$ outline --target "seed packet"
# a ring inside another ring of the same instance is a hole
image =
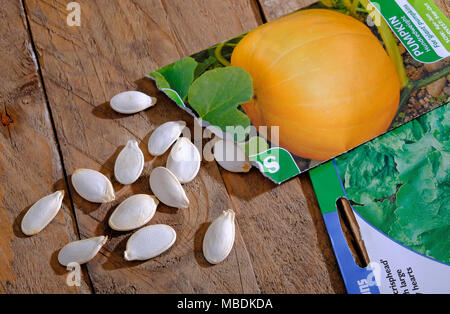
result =
[[[280,183],[336,157],[447,102],[450,94],[449,78],[450,70],[450,22],[433,1],[396,0],[360,1],[324,0],[261,26],[250,32],[239,36],[171,64],[149,74],[159,88],[181,108],[193,115],[205,127],[210,127],[217,136],[229,138],[242,144],[251,162],[267,177],[275,182]]]
[[[401,294],[424,293],[450,293],[450,102],[428,113],[310,171],[311,178],[331,241],[349,293],[388,293]],[[337,206],[341,200],[349,204],[348,209]],[[356,247],[352,255],[351,247]]]

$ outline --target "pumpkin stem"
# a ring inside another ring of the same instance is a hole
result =
[[[352,6],[351,2],[353,1],[351,0],[344,0],[342,1],[348,10],[351,11],[350,8]]]
[[[381,23],[378,29],[385,45],[385,47],[397,71],[399,78],[401,87],[405,87],[409,79],[408,79],[404,65],[403,58],[399,51],[397,44],[387,23],[383,20],[381,20]]]
[[[352,5],[351,3],[350,11],[353,16],[357,16],[358,15],[357,12],[358,5],[360,1],[358,0],[353,0]]]
[[[414,81],[416,86],[416,89],[419,89],[428,85],[432,83],[441,78],[450,74],[450,65],[447,65],[439,70],[435,71],[425,78]]]
[[[395,67],[397,71],[399,77],[400,83],[402,88],[405,88],[409,80],[407,76],[402,57],[400,53],[396,42],[394,36],[385,20],[380,16],[380,25],[377,25],[377,28],[385,46],[385,48]],[[362,3],[363,7],[369,10],[369,0],[357,0],[356,3]],[[377,10],[373,7],[372,5],[372,10]]]
[[[411,80],[409,79],[403,90],[401,94],[399,107],[396,116],[400,113],[410,98],[412,93],[417,90],[426,86],[450,74],[450,64],[441,69],[434,72],[430,75],[422,79],[416,80]]]
[[[357,10],[358,5],[360,2],[360,0],[343,0],[343,4],[344,4],[346,8],[353,17],[358,17]]]
[[[231,65],[231,63],[223,57],[221,53],[223,48],[227,43],[228,42],[225,42],[218,45],[217,46],[214,53],[217,60],[226,67]]]
[[[404,87],[401,93],[399,106],[396,114],[395,117],[397,117],[404,107],[410,98],[415,89],[415,85],[413,80],[408,80],[407,84]]]
[[[333,6],[333,1],[331,0],[321,0],[320,2],[325,6],[329,8],[332,8]]]

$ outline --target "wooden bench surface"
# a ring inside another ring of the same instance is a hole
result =
[[[192,206],[187,210],[175,210],[161,205],[151,223],[166,223],[177,230],[177,241],[170,251],[148,262],[127,262],[122,258],[125,245],[130,235],[111,231],[106,222],[113,208],[128,196],[138,193],[150,193],[148,178],[153,167],[165,164],[165,157],[153,158],[147,153],[146,144],[151,133],[161,123],[171,120],[185,120],[192,127],[192,118],[177,108],[144,77],[146,73],[219,42],[252,29],[258,25],[313,2],[296,0],[185,0],[128,0],[113,2],[106,0],[80,0],[82,27],[69,27],[66,23],[68,0],[2,0],[0,30],[1,79],[0,92],[0,293],[312,293],[344,293],[345,289],[308,176],[304,175],[278,186],[265,179],[255,168],[248,174],[234,174],[224,171],[214,162],[203,162],[199,176],[185,187]],[[142,177],[133,186],[123,186],[113,180],[118,200],[110,204],[98,205],[86,202],[77,195],[70,184],[70,175],[76,168],[93,168],[112,178],[114,161],[124,144],[131,139],[137,140],[144,152],[146,163]],[[237,224],[236,242],[232,252],[224,263],[212,267],[204,260],[201,249],[202,239],[209,222],[230,207],[236,212]],[[110,240],[95,258],[83,267],[81,287],[66,286],[66,269],[57,263],[57,253],[68,241],[106,234]],[[40,234],[29,239],[20,232],[21,219],[28,208],[41,197],[61,189],[66,191],[63,208],[54,221]],[[150,110],[131,116],[118,115],[110,109],[108,101],[116,93],[134,88],[158,97],[158,104]]]

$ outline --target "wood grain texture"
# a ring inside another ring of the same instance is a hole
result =
[[[287,14],[305,7],[314,3],[319,0],[258,0],[260,4],[265,15],[267,21],[271,21]]]
[[[69,28],[65,22],[65,9],[62,2],[26,1],[33,33],[39,53],[46,86],[68,173],[80,167],[96,169],[113,178],[113,165],[118,152],[128,140],[135,139],[140,143],[147,162],[143,175],[137,184],[125,187],[114,182],[118,200],[110,204],[98,206],[84,201],[72,190],[78,224],[83,238],[107,233],[111,239],[98,257],[87,265],[96,292],[105,293],[209,292],[250,293],[259,292],[245,244],[239,236],[230,258],[224,263],[215,267],[208,266],[201,253],[201,242],[208,223],[231,205],[230,200],[217,167],[214,163],[204,164],[197,179],[185,187],[191,203],[189,210],[175,210],[161,205],[151,223],[165,223],[175,227],[179,239],[170,251],[158,258],[144,263],[126,263],[122,257],[126,241],[131,234],[115,233],[105,227],[112,208],[133,193],[150,193],[148,181],[149,174],[154,167],[165,164],[166,157],[153,158],[147,154],[146,144],[150,134],[158,125],[170,120],[186,120],[192,124],[192,119],[159,93],[157,106],[141,114],[130,116],[118,115],[111,110],[107,102],[116,92],[137,88],[152,95],[157,94],[154,84],[144,79],[138,80],[144,74],[200,49],[257,26],[251,6],[242,1],[237,7],[234,1],[191,1],[187,6],[185,1],[122,1],[113,6],[107,1],[80,1],[82,12],[82,27]]]
[[[113,180],[117,198],[113,203],[99,206],[84,201],[71,189],[77,224],[83,237],[107,234],[111,239],[96,258],[87,265],[94,290],[100,293],[155,293],[159,292],[216,293],[300,292],[344,292],[343,286],[320,215],[307,209],[309,199],[314,197],[312,190],[302,191],[303,184],[297,179],[276,187],[255,170],[246,176],[223,173],[214,162],[203,162],[199,176],[185,187],[192,206],[187,210],[175,210],[161,205],[151,223],[165,223],[174,227],[178,235],[178,240],[172,249],[156,259],[142,263],[123,261],[123,253],[129,234],[116,233],[107,228],[106,222],[114,207],[131,194],[151,192],[148,185],[148,178],[152,168],[165,164],[166,155],[155,159],[148,155],[146,145],[151,132],[159,125],[170,120],[185,120],[192,129],[192,118],[178,108],[164,96],[156,91],[153,82],[142,78],[144,74],[187,55],[254,28],[262,19],[255,15],[254,3],[246,0],[222,1],[218,0],[160,1],[130,0],[117,2],[113,5],[108,1],[80,1],[82,13],[82,27],[67,27],[66,20],[65,0],[25,0],[33,36],[67,172],[71,174],[75,169],[83,167],[97,169],[112,179],[115,158],[126,142],[131,139],[137,140],[145,155],[146,164],[143,176],[133,186],[122,186]],[[237,232],[235,246],[228,259],[220,265],[212,266],[206,263],[201,252],[202,239],[210,222],[228,207],[237,211]],[[158,97],[158,103],[154,108],[133,116],[118,115],[109,108],[108,100],[116,93],[129,89],[137,89]]]
[[[434,0],[436,4],[442,11],[446,16],[446,17],[450,19],[450,2],[447,0]]]
[[[0,31],[1,35],[0,46],[1,63],[0,106],[1,123],[0,128],[0,293],[73,293],[90,291],[86,275],[80,288],[66,286],[65,270],[60,268],[56,259],[57,251],[69,241],[76,239],[76,227],[67,197],[61,210],[56,217],[43,232],[33,237],[26,237],[21,231],[20,225],[22,217],[33,203],[56,190],[66,189],[65,183],[54,135],[33,51],[20,1],[5,1],[0,1]]]
[[[267,293],[341,293],[345,291],[318,205],[314,203],[315,197],[311,184],[304,175],[302,184],[299,178],[295,178],[279,186],[272,183],[268,180],[262,180],[261,175],[257,169],[253,169],[250,174],[242,175],[222,171],[223,178],[233,202],[241,229],[242,235],[249,249],[251,259],[257,280],[262,292]]]

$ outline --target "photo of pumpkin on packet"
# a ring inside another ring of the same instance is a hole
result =
[[[256,29],[169,65],[149,74],[159,88],[178,105],[202,121],[203,126],[215,126],[217,136],[231,135],[235,141],[243,143],[250,160],[266,176],[276,183],[280,183],[344,153],[448,102],[450,97],[450,21],[433,1],[398,0],[394,1],[324,0],[261,26]],[[252,125],[259,133],[250,132]],[[239,134],[232,129],[245,130]]]

